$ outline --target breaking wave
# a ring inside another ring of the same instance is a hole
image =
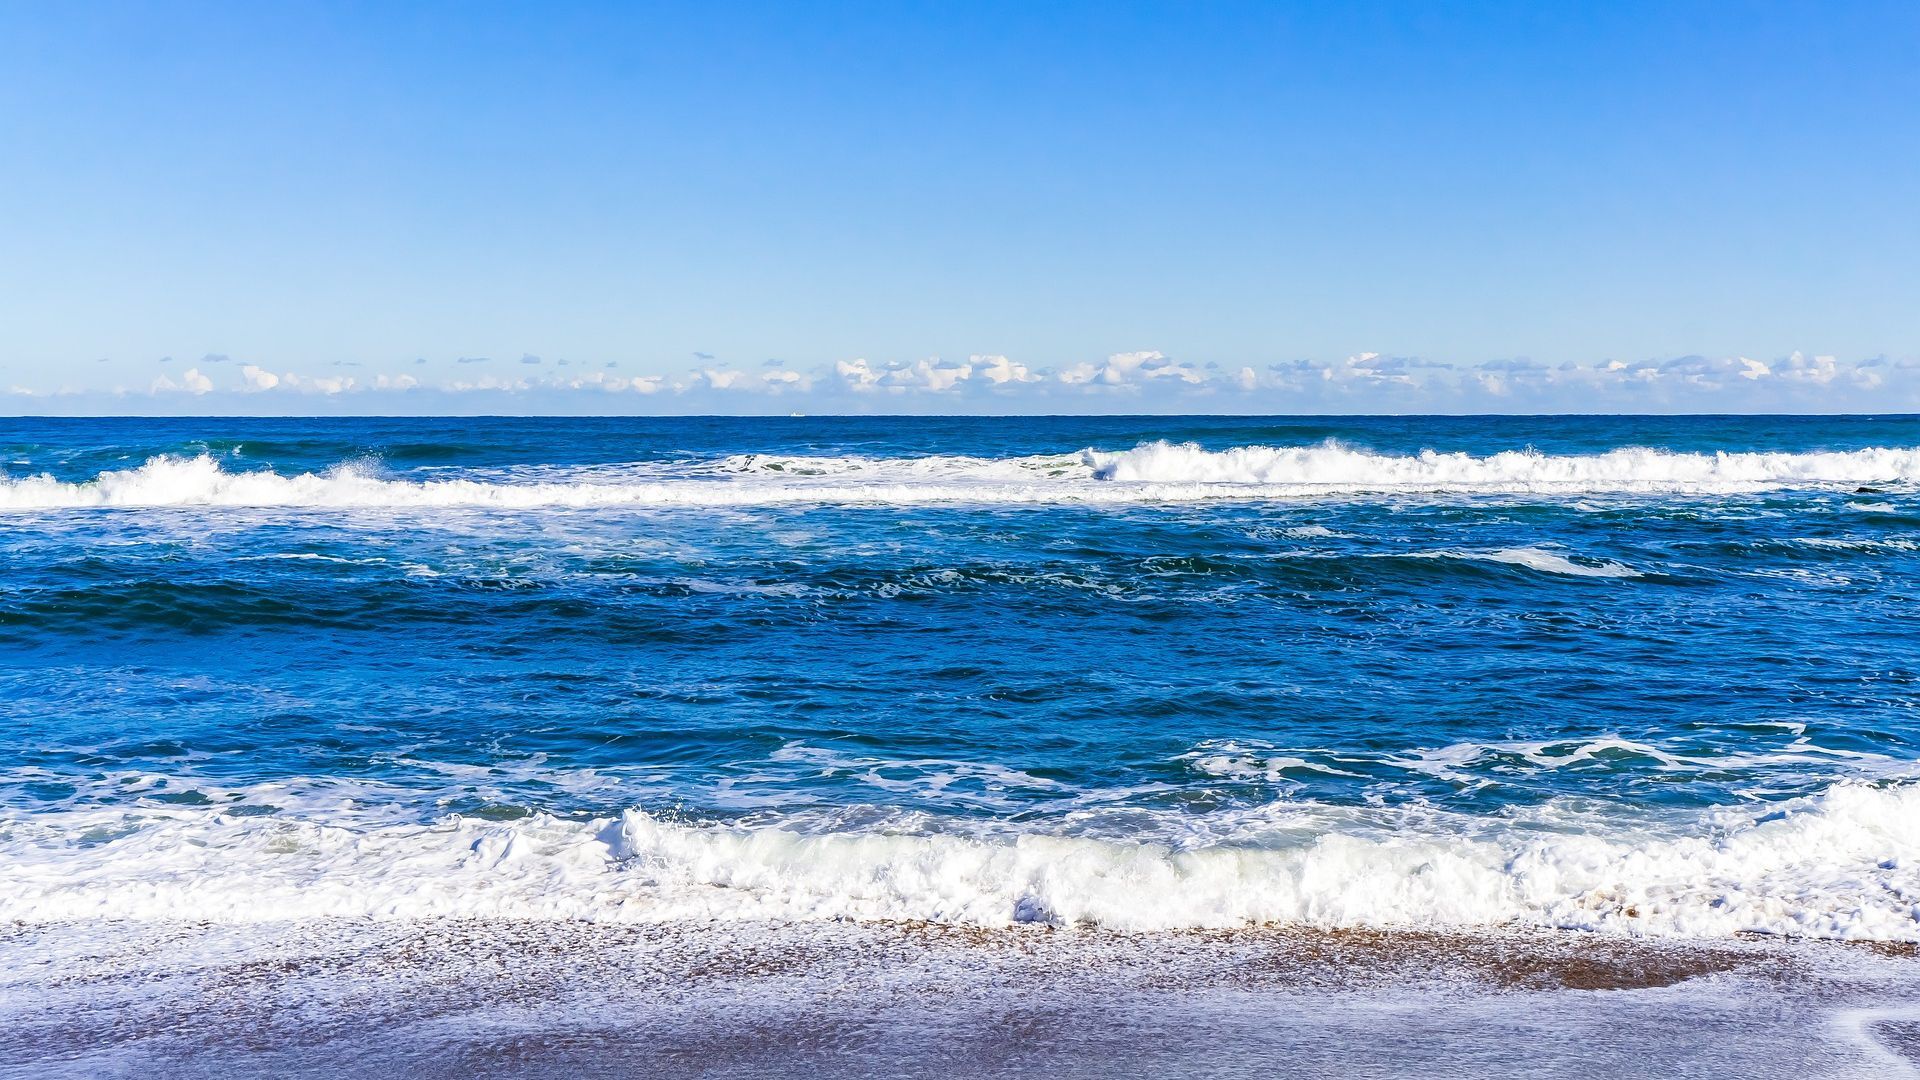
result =
[[[1920,482],[1920,448],[1873,448],[1841,452],[1750,452],[1684,453],[1645,448],[1622,448],[1592,455],[1551,455],[1530,451],[1509,451],[1483,456],[1425,451],[1415,455],[1386,455],[1330,443],[1299,447],[1248,446],[1219,451],[1162,441],[1118,453],[1086,452],[1084,459],[1096,478],[1120,482],[1243,485],[1302,485],[1371,490],[1527,492],[1564,491],[1733,492],[1802,485],[1854,485]]]
[[[984,926],[1029,922],[1136,930],[1278,924],[1479,928],[1526,926],[1696,937],[1752,933],[1876,940],[1920,940],[1920,785],[1848,783],[1789,802],[1714,810],[1678,829],[1627,816],[1598,819],[1572,812],[1488,826],[1434,813],[1381,819],[1380,811],[1307,805],[1263,833],[1191,845],[1078,835],[869,827],[821,831],[802,817],[757,826],[679,823],[637,811],[587,821],[538,814],[512,823],[451,817],[427,824],[355,819],[347,810],[308,817],[243,817],[195,807],[66,811],[13,820],[0,834],[10,872],[0,882],[0,919],[47,921],[89,917],[257,922],[311,917],[575,919],[632,922],[683,920],[917,920]]]
[[[1874,448],[1842,452],[1700,454],[1627,447],[1591,455],[1547,455],[1534,452],[1381,454],[1330,443],[1298,447],[1242,447],[1218,451],[1159,441],[1124,451],[1002,458],[935,456],[911,458],[739,455],[708,462],[582,467],[425,479],[392,478],[359,461],[322,472],[229,471],[212,457],[163,456],[77,482],[41,475],[0,479],[0,509],[203,506],[250,507],[472,507],[476,508],[733,506],[796,503],[908,505],[935,503],[1142,503],[1207,499],[1278,498],[1366,493],[1556,494],[1609,493],[1729,494],[1797,487],[1910,485],[1920,481],[1920,448]]]

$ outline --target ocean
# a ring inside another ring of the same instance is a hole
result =
[[[774,925],[788,941],[830,942],[895,926],[1125,955],[1218,932],[1235,941],[1420,934],[1458,943],[1516,934],[1611,947],[1749,950],[1900,963],[1920,923],[1920,417],[1860,417],[0,419],[0,909],[15,959],[0,1012],[52,1031],[44,997],[57,969],[138,971],[150,948],[82,944],[156,935],[256,957],[294,934],[391,934],[437,924],[479,941],[532,926],[698,943]],[[65,1061],[98,1068],[97,1046],[69,1030]],[[1827,1046],[1841,1070],[1877,1066]],[[109,1001],[98,985],[59,1001]]]

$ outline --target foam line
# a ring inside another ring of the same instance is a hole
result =
[[[552,469],[509,477],[426,479],[387,478],[360,462],[295,476],[266,471],[229,471],[211,457],[156,456],[137,468],[107,471],[80,483],[43,475],[0,479],[0,509],[211,506],[240,507],[464,507],[477,508],[734,506],[791,503],[909,505],[936,503],[1143,503],[1209,499],[1285,498],[1367,493],[1533,494],[1632,493],[1727,494],[1790,488],[1920,483],[1920,448],[1874,448],[1844,452],[1699,454],[1627,447],[1593,455],[1550,455],[1517,451],[1478,457],[1461,453],[1379,454],[1330,443],[1303,447],[1243,447],[1216,451],[1157,441],[1125,451],[991,459],[958,457],[891,458],[738,456],[707,463]]]
[[[1658,831],[1632,817],[1468,829],[1438,813],[1382,824],[1360,810],[1320,807],[1321,827],[1183,844],[1033,832],[810,829],[803,818],[750,827],[672,821],[637,811],[591,821],[539,815],[510,823],[453,818],[424,823],[358,818],[342,807],[303,816],[241,817],[189,806],[60,811],[15,818],[0,830],[0,919],[47,921],[88,917],[250,921],[324,916],[517,918],[631,921],[778,919],[920,920],[986,926],[1036,922],[1136,930],[1269,924],[1480,928],[1515,925],[1696,937],[1754,933],[1883,940],[1920,940],[1920,784],[1843,783],[1801,800],[1714,810],[1681,829]]]

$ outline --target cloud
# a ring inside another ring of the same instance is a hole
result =
[[[195,367],[187,369],[177,381],[164,374],[151,383],[151,393],[170,393],[181,392],[198,396],[210,392],[213,388],[212,381]]]
[[[833,371],[843,386],[857,392],[884,390],[899,393],[914,391],[945,392],[961,385],[971,378],[975,370],[972,362],[948,363],[932,358],[909,363],[898,363],[876,366],[864,359],[837,362]]]
[[[1111,354],[1103,363],[1083,362],[1063,370],[1057,376],[1063,384],[1093,387],[1136,387],[1156,381],[1167,380],[1194,385],[1207,381],[1203,370],[1189,363],[1173,361],[1160,352],[1151,350]]]
[[[445,390],[455,393],[464,393],[476,391],[518,391],[528,389],[531,384],[525,379],[510,379],[492,375],[485,375],[475,380],[459,380],[446,384]]]
[[[1032,373],[1026,365],[1017,363],[1002,355],[975,355],[970,358],[970,363],[979,377],[997,386],[1026,383],[1039,381],[1040,377]]]
[[[835,373],[843,383],[855,390],[864,390],[876,385],[883,376],[885,372],[877,370],[863,357],[848,361],[838,361],[835,365]]]
[[[517,401],[487,407],[505,412],[630,409],[651,411],[862,410],[1257,412],[1613,412],[1896,411],[1920,409],[1920,357],[1848,360],[1825,353],[1793,352],[1774,357],[1696,355],[1547,363],[1524,357],[1458,362],[1364,350],[1333,359],[1286,359],[1245,363],[1176,359],[1159,350],[1136,350],[1045,366],[999,354],[973,354],[961,359],[876,360],[863,357],[820,363],[762,361],[749,368],[717,363],[623,374],[613,365],[512,364],[512,373],[439,380],[409,359],[374,375],[315,375],[230,360],[236,372],[216,388],[210,365],[168,370],[150,383],[150,394],[182,398],[252,395],[355,396],[374,409],[380,395],[412,394],[406,409],[428,411],[434,396],[505,395]],[[124,387],[36,389],[22,385],[14,394],[59,397],[139,393]],[[755,398],[789,398],[779,406],[749,404]]]
[[[704,384],[706,388],[723,391],[746,392],[777,392],[806,389],[812,381],[808,376],[787,369],[767,369],[756,372],[727,368],[705,368],[696,373],[689,387]]]
[[[994,387],[1037,382],[1042,378],[1027,366],[998,355],[973,355],[963,362],[950,362],[929,358],[907,363],[874,364],[864,358],[837,362],[832,373],[841,385],[857,392],[889,391],[897,393],[918,392],[943,393],[963,389],[972,384],[983,383]]]
[[[354,391],[359,385],[354,377],[304,377],[290,373],[285,376],[283,381],[289,388],[328,395],[333,395]]]
[[[933,359],[925,359],[889,371],[882,381],[888,385],[906,389],[942,392],[953,389],[971,377],[973,370],[971,363],[949,364]]]

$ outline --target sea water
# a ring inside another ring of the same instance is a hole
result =
[[[1125,418],[0,419],[0,919],[251,923],[324,916],[633,922],[861,919],[1145,930],[1285,924],[1466,930],[1528,926],[1697,939],[1748,933],[1913,942],[1920,930],[1920,418]]]

